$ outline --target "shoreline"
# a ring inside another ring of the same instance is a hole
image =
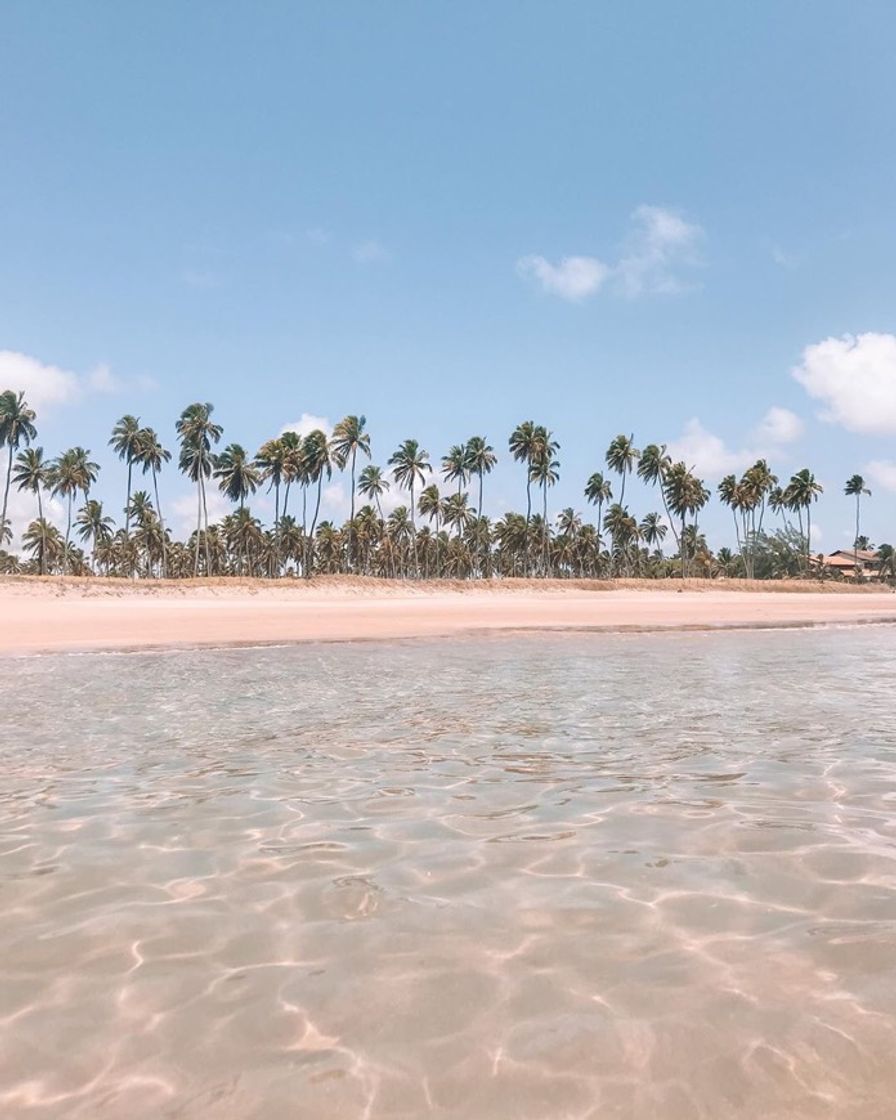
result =
[[[261,647],[316,642],[368,641],[544,633],[643,634],[815,628],[896,623],[896,595],[890,590],[802,584],[775,587],[698,581],[671,587],[652,581],[628,581],[617,587],[581,581],[507,581],[497,584],[392,583],[345,576],[302,583],[225,580],[138,584],[104,579],[0,577],[0,656],[69,652]]]

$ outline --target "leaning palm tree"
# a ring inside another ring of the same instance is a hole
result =
[[[36,524],[42,527],[46,526],[42,503],[42,490],[50,484],[50,465],[44,457],[43,447],[27,447],[17,455],[12,477],[19,491],[28,491],[36,495],[38,507],[38,518]],[[42,576],[47,573],[45,563],[47,550],[45,544],[39,551],[39,572]]]
[[[155,509],[158,517],[161,546],[161,562],[163,578],[167,578],[167,538],[159,499],[158,478],[163,464],[171,459],[171,452],[162,446],[156,433],[151,427],[140,429],[135,446],[134,461],[141,466],[143,475],[151,471],[155,501]]]
[[[860,506],[862,495],[871,497],[871,491],[865,485],[865,480],[861,475],[855,474],[847,480],[844,491],[845,495],[855,497],[856,501],[856,507],[855,524],[856,528],[854,544],[854,563],[856,580],[858,581],[860,572],[858,560],[859,540],[861,535],[860,528]]]
[[[488,444],[486,439],[481,436],[473,436],[468,441],[466,447],[466,463],[469,474],[478,478],[478,491],[477,518],[482,519],[483,489],[483,476],[492,472],[497,463],[497,457],[492,446]]]
[[[370,435],[365,431],[366,419],[363,415],[359,416],[349,415],[339,422],[334,429],[331,443],[334,459],[340,469],[344,469],[347,463],[350,463],[350,480],[351,484],[350,503],[350,514],[348,530],[348,565],[351,569],[353,562],[353,528],[355,513],[356,483],[356,461],[358,452],[371,459]]]
[[[211,403],[196,402],[185,408],[175,425],[180,443],[179,468],[197,487],[197,525],[194,544],[194,576],[198,576],[200,543],[204,544],[206,563],[206,574],[211,574],[211,561],[208,516],[205,483],[211,474],[213,465],[212,444],[218,444],[224,429],[210,418],[214,408]],[[202,533],[203,520],[205,528],[204,537]]]
[[[129,515],[127,511],[131,503],[132,470],[137,457],[136,453],[140,430],[139,418],[126,414],[119,419],[113,428],[111,437],[108,442],[119,458],[127,463],[127,485],[125,511],[125,538],[129,537]]]
[[[91,567],[96,573],[96,560],[98,543],[107,541],[111,539],[114,522],[111,517],[104,514],[102,502],[96,499],[88,499],[78,514],[75,522],[77,532],[81,540],[85,542],[91,541]]]
[[[0,512],[0,528],[6,527],[7,520],[8,498],[11,479],[14,452],[23,444],[29,445],[37,437],[37,431],[35,425],[36,414],[25,401],[24,393],[7,390],[0,394],[0,447],[5,445],[8,449],[8,456],[2,508]]]
[[[52,493],[64,497],[67,503],[67,516],[64,549],[65,562],[71,567],[72,558],[69,549],[72,520],[72,505],[74,497],[81,492],[86,499],[91,487],[96,480],[99,469],[99,465],[89,459],[90,452],[79,446],[63,452],[50,466],[50,481]]]
[[[412,549],[415,575],[419,577],[419,569],[416,545],[416,535],[414,493],[415,483],[424,481],[426,472],[432,471],[428,453],[420,447],[416,439],[406,439],[389,459],[388,464],[392,469],[393,478],[398,486],[409,491],[410,497],[408,509],[410,516]]]
[[[608,467],[621,476],[622,482],[618,505],[624,506],[625,487],[627,475],[631,473],[635,463],[639,457],[639,452],[633,445],[633,435],[627,436],[620,434],[612,440],[606,453],[606,460]]]

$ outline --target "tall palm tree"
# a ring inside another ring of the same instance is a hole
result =
[[[806,511],[805,552],[806,569],[808,573],[811,551],[811,507],[823,491],[823,487],[808,468],[803,468],[792,476],[784,492],[784,500],[787,507],[798,514],[801,534],[803,529],[802,512]]]
[[[218,455],[213,458],[213,477],[218,480],[219,488],[232,502],[238,503],[240,510],[244,508],[246,498],[257,491],[260,481],[260,471],[243,447],[236,443],[231,443]]]
[[[305,574],[310,577],[313,560],[313,548],[315,531],[321,503],[323,478],[326,474],[327,479],[332,478],[333,457],[331,444],[323,431],[315,429],[306,436],[303,442],[303,468],[309,484],[317,483],[315,510],[306,540],[309,550]]]
[[[682,578],[687,578],[689,571],[689,563],[688,548],[690,543],[695,547],[698,540],[697,525],[697,516],[709,500],[709,492],[701,480],[682,462],[674,463],[666,470],[665,483],[666,499],[670,513],[680,517],[679,549],[682,569]],[[689,527],[686,522],[688,514],[694,518],[693,524]],[[686,534],[686,529],[690,529],[690,533]]]
[[[19,491],[28,491],[36,495],[38,507],[38,519],[36,523],[42,528],[46,526],[42,503],[42,490],[48,486],[50,481],[50,464],[44,457],[43,447],[27,447],[17,455],[12,477]],[[47,550],[45,542],[39,551],[39,571],[41,575],[47,574],[45,562]]]
[[[65,497],[67,504],[67,518],[64,542],[64,554],[66,562],[71,567],[69,548],[72,519],[72,505],[74,497],[80,492],[86,499],[91,487],[96,480],[99,470],[99,465],[89,459],[90,452],[79,446],[64,451],[52,464],[50,468],[51,489],[53,494]]]
[[[97,546],[100,541],[108,541],[111,537],[114,524],[113,518],[104,514],[102,502],[96,499],[88,499],[78,514],[76,520],[76,529],[81,540],[91,542],[91,566],[96,572],[96,562]]]
[[[597,506],[597,522],[599,528],[602,524],[602,512],[604,503],[612,501],[612,487],[610,481],[599,471],[593,473],[587,481],[584,492],[586,499],[589,503]]]
[[[432,471],[428,452],[420,448],[418,441],[414,439],[406,439],[389,459],[388,464],[392,469],[393,478],[398,486],[409,491],[410,499],[408,508],[410,516],[412,549],[413,553],[415,576],[419,576],[419,568],[416,545],[416,534],[414,494],[414,487],[418,481],[422,484],[425,479],[425,474]]]
[[[439,535],[440,523],[445,510],[445,506],[437,485],[432,483],[422,490],[417,503],[418,512],[434,523],[435,531],[434,539],[435,543],[436,575],[440,574],[441,568],[441,544]]]
[[[255,462],[260,471],[260,477],[262,481],[269,481],[268,493],[273,488],[275,495],[275,513],[274,526],[276,531],[279,525],[280,515],[280,489],[286,473],[286,449],[281,437],[265,441],[256,453]]]
[[[200,541],[204,519],[205,534],[203,538],[206,558],[206,574],[211,574],[211,562],[208,517],[205,483],[211,474],[213,466],[212,446],[218,443],[223,433],[223,428],[211,419],[214,407],[210,402],[196,402],[184,409],[176,424],[176,431],[180,440],[179,469],[197,485],[197,524],[194,549],[194,576],[198,576]]]
[[[57,527],[43,518],[39,518],[29,524],[22,536],[22,542],[24,550],[31,553],[37,557],[40,570],[42,574],[52,570],[59,566],[63,558],[66,554],[62,536]]]
[[[163,464],[171,460],[171,452],[163,447],[154,429],[147,427],[139,431],[135,446],[134,461],[142,467],[142,474],[151,473],[155,500],[155,507],[158,518],[161,543],[161,561],[163,578],[167,578],[167,542],[163,516],[159,499],[158,478]]]
[[[497,457],[492,446],[488,444],[484,436],[473,436],[468,441],[466,447],[466,464],[470,475],[478,478],[478,493],[477,518],[482,519],[483,489],[483,481],[484,475],[491,473],[497,463]]]
[[[382,495],[390,489],[390,481],[384,476],[381,467],[371,464],[363,469],[358,479],[358,492],[375,502],[380,519],[383,519],[381,500]]]
[[[638,457],[637,476],[647,484],[657,486],[659,490],[667,520],[672,529],[677,544],[680,549],[680,543],[675,525],[668,504],[665,487],[666,473],[673,463],[664,444],[648,444],[640,453]]]
[[[860,528],[860,506],[862,495],[871,497],[871,491],[866,487],[864,478],[856,473],[847,480],[844,491],[845,495],[855,497],[856,501],[856,517],[855,524],[856,528],[854,544],[854,563],[856,579],[858,581],[860,574],[858,559],[859,539],[861,535]]]
[[[23,444],[29,445],[38,436],[35,425],[36,413],[25,401],[24,393],[7,390],[0,393],[0,447],[5,445],[8,449],[8,456],[2,507],[0,514],[0,532],[6,526],[7,520],[8,498],[10,486],[14,452]]]
[[[606,453],[607,466],[622,477],[622,484],[619,499],[619,504],[624,506],[624,500],[625,486],[627,475],[631,473],[634,465],[640,455],[633,443],[633,435],[627,436],[619,434],[611,442]]]
[[[334,458],[340,469],[344,469],[347,463],[350,463],[350,479],[351,483],[350,504],[350,515],[348,531],[348,565],[351,569],[353,562],[353,526],[355,514],[356,482],[356,460],[358,452],[371,459],[370,435],[365,431],[366,417],[349,415],[337,424],[333,432],[332,445]]]
[[[127,463],[127,488],[125,510],[125,537],[129,537],[129,516],[127,512],[131,502],[132,471],[136,457],[140,428],[139,418],[126,414],[119,419],[113,427],[109,445],[115,451],[119,458]]]
[[[549,487],[555,485],[559,478],[560,463],[556,456],[559,446],[552,433],[540,426],[537,430],[539,434],[530,468],[531,479],[541,487],[543,500],[542,517],[542,574],[546,577],[548,566],[548,552],[550,528],[547,513],[547,492]]]

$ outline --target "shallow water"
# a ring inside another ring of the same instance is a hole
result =
[[[645,1118],[652,1120],[892,1118],[896,1096],[896,629],[877,627],[817,632],[652,636],[569,635],[222,651],[45,657],[0,662],[0,1117],[196,1118],[254,1120]]]

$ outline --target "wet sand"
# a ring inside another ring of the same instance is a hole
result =
[[[828,585],[785,584],[769,590],[769,585],[691,583],[687,586],[630,581],[616,590],[601,584],[523,581],[493,585],[398,584],[354,578],[271,584],[263,581],[193,581],[165,584],[130,584],[114,580],[42,580],[14,578],[0,581],[0,654],[109,649],[133,649],[433,637],[492,631],[575,630],[632,631],[785,627],[896,622],[896,597],[891,590],[852,589]]]

